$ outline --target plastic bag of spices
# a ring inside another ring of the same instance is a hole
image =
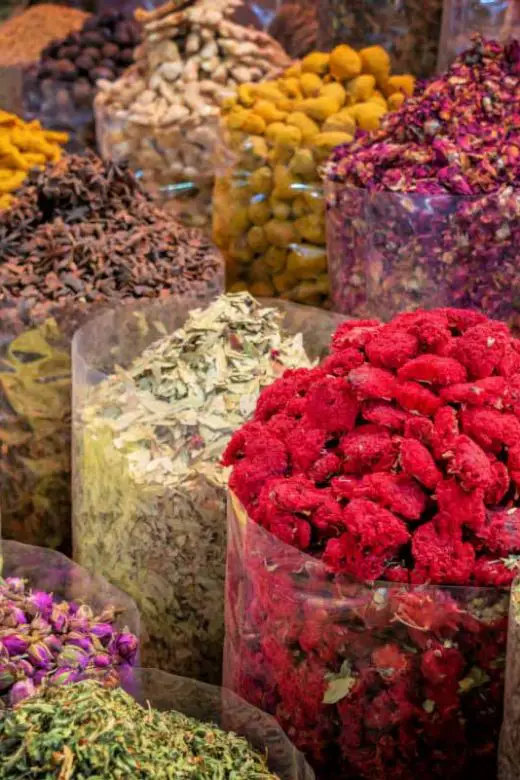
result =
[[[335,147],[352,139],[357,129],[369,131],[377,129],[381,118],[388,110],[402,103],[413,90],[415,80],[409,76],[390,76],[390,59],[382,48],[374,47],[357,52],[346,45],[339,45],[331,53],[313,52],[289,69],[276,81],[240,85],[235,95],[223,104],[223,136],[233,161],[216,179],[213,208],[213,237],[226,259],[227,288],[231,290],[249,289],[254,295],[284,297],[302,304],[321,305],[327,301],[330,289],[327,265],[325,222],[325,201],[320,168]]]
[[[451,780],[474,776],[483,779],[494,776],[503,702],[503,666],[505,662],[508,594],[492,588],[421,586],[380,582],[357,584],[347,578],[332,574],[326,564],[283,542],[249,518],[233,494],[229,502],[226,590],[226,634],[224,656],[224,685],[254,705],[273,715],[312,765],[319,778],[392,780],[396,775],[411,780],[419,773],[428,780],[444,775]]]
[[[520,291],[517,272],[520,229],[520,190],[518,186],[518,141],[520,137],[516,103],[520,46],[514,42],[504,45],[475,36],[470,47],[446,71],[406,102],[398,111],[385,117],[380,130],[371,137],[360,137],[350,144],[336,149],[327,166],[327,236],[334,305],[340,311],[387,319],[402,310],[420,306],[428,308],[443,305],[476,309],[518,328]],[[486,86],[490,78],[496,86],[492,112],[487,102]],[[443,112],[436,111],[441,100]],[[452,90],[455,81],[461,89]]]
[[[70,493],[71,338],[76,328],[111,303],[126,304],[144,297],[148,299],[189,292],[197,299],[223,289],[223,270],[220,255],[198,232],[184,228],[152,203],[129,171],[104,163],[92,156],[69,156],[42,172],[32,175],[18,192],[15,204],[3,214],[0,230],[0,352],[0,498],[4,537],[69,551],[71,542]]]
[[[428,0],[419,6],[415,0],[395,0],[389,3],[384,0],[359,0],[355,2],[344,0],[317,0],[318,31],[317,38],[318,49],[328,49],[346,40],[354,47],[382,45],[391,55],[393,68],[398,71],[408,71],[420,78],[432,77],[436,69],[438,52],[443,50],[439,46],[443,13],[443,0]]]
[[[139,605],[148,637],[143,646],[143,663],[208,681],[220,681],[224,625],[225,493],[227,474],[219,459],[236,426],[248,419],[261,389],[286,369],[308,366],[321,354],[338,319],[337,315],[267,302],[261,305],[246,293],[218,298],[193,312],[193,301],[178,300],[125,311],[117,310],[92,322],[76,334],[74,345],[74,558],[105,575],[110,581],[132,594]]]
[[[124,770],[128,776],[146,776],[161,780],[176,777],[197,777],[203,780],[228,777],[239,780],[314,780],[314,774],[274,720],[228,691],[154,670],[136,670],[133,680],[124,688],[103,686],[94,681],[84,681],[65,688],[47,687],[41,695],[23,702],[0,719],[0,764],[11,780],[40,774],[50,766],[80,766],[84,776],[94,776],[102,765],[104,780],[116,780]],[[28,734],[27,721],[32,725]]]
[[[210,225],[211,199],[215,169],[215,156],[220,103],[238,83],[273,77],[290,64],[290,60],[278,43],[266,33],[237,25],[231,18],[240,1],[234,0],[198,0],[179,10],[167,3],[151,11],[137,10],[136,17],[142,24],[143,42],[136,52],[136,63],[112,84],[103,80],[95,102],[98,144],[103,156],[117,161],[126,160],[150,191],[161,198],[185,224],[201,227]]]
[[[57,551],[4,540],[0,542],[0,666],[2,677],[0,692],[0,707],[12,705],[32,695],[43,684],[53,686],[85,679],[95,679],[105,683],[114,683],[126,677],[139,660],[140,617],[136,606],[131,598],[101,577],[86,570]]]

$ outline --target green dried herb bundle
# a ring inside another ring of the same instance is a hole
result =
[[[42,694],[23,702],[13,710],[0,715],[0,780],[21,780],[28,777],[37,777],[43,780],[83,780],[87,778],[102,780],[138,780],[142,778],[160,780],[276,780],[276,776],[270,772],[264,759],[251,748],[245,739],[174,711],[166,712],[143,708],[121,689],[108,690],[92,680],[60,688],[49,688]]]
[[[288,367],[310,366],[301,335],[283,335],[283,314],[277,308],[265,308],[246,293],[219,297],[205,310],[192,310],[182,328],[151,345],[127,370],[120,369],[88,394],[75,435],[76,468],[75,503],[75,555],[82,564],[104,575],[137,600],[149,638],[142,646],[143,664],[217,683],[221,678],[226,531],[225,511],[227,474],[218,461],[233,432],[251,417],[259,392]]]

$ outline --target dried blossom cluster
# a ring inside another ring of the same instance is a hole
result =
[[[476,37],[470,49],[461,55],[447,71],[431,81],[396,112],[386,116],[382,121],[380,130],[370,135],[362,135],[350,145],[336,149],[329,165],[329,175],[332,180],[372,190],[394,192],[416,192],[423,195],[449,193],[465,195],[494,192],[500,188],[517,187],[520,175],[520,42],[513,41],[506,45]]]
[[[89,155],[84,157],[70,156],[32,176],[19,191],[17,202],[3,217],[0,227],[0,307],[3,323],[20,318],[28,323],[38,320],[66,304],[73,304],[78,310],[90,304],[187,292],[196,296],[213,284],[218,289],[221,270],[219,256],[210,243],[195,231],[184,229],[163,211],[155,206],[130,171]]]
[[[289,371],[260,395],[254,419],[235,434],[226,451],[225,464],[234,466],[230,484],[252,519],[282,540],[323,560],[329,569],[358,581],[385,579],[397,582],[510,586],[520,559],[520,512],[517,495],[520,484],[520,340],[513,338],[506,326],[469,310],[442,309],[401,314],[386,326],[374,320],[344,322],[333,337],[331,355],[316,368]]]
[[[33,695],[40,685],[62,685],[85,679],[96,679],[100,681],[117,681],[121,672],[135,664],[137,653],[137,638],[126,630],[121,632],[115,625],[116,611],[108,605],[99,615],[95,615],[89,606],[73,602],[59,601],[47,592],[30,590],[21,578],[9,578],[4,580],[0,578],[0,710],[4,704],[13,705]]]

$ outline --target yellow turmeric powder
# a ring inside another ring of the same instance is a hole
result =
[[[15,115],[0,109],[0,210],[9,207],[14,199],[11,193],[21,185],[32,168],[42,168],[48,163],[57,162],[62,154],[62,147],[68,140],[68,135],[64,133],[43,130],[38,120],[27,123]]]

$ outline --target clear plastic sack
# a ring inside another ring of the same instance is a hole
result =
[[[226,731],[232,731],[246,739],[252,747],[265,756],[270,770],[278,775],[281,780],[314,780],[314,774],[302,755],[292,744],[272,717],[258,710],[228,690],[177,676],[153,669],[134,669],[130,679],[122,683],[125,690],[144,706],[150,706],[161,711],[175,710],[187,716],[216,725]]]
[[[504,719],[500,736],[499,755],[499,767],[498,776],[499,780],[517,780],[520,773],[520,701],[519,697],[520,685],[520,654],[519,650],[520,628],[520,580],[516,579],[512,586],[509,616],[509,626],[507,647],[505,683]]]
[[[520,0],[445,0],[444,5],[437,71],[441,72],[447,69],[458,55],[469,47],[472,35],[479,32],[486,39],[497,40],[504,43],[511,37],[520,38]]]
[[[375,316],[385,320],[404,310],[422,307],[450,306],[480,310],[488,316],[505,321],[512,327],[520,326],[518,311],[520,292],[517,270],[520,235],[520,190],[508,190],[481,196],[426,195],[379,192],[371,193],[328,182],[327,187],[327,232],[329,267],[334,308],[344,313]]]
[[[352,583],[330,573],[322,562],[286,544],[250,520],[232,493],[228,505],[228,547],[226,589],[226,626],[224,685],[265,711],[272,713],[321,778],[372,780],[455,778],[489,778],[495,776],[499,730],[501,725],[509,593],[480,587],[412,586],[381,582],[370,585]]]
[[[408,71],[421,78],[429,77],[436,71],[443,7],[443,0],[428,0],[424,3],[418,3],[413,0],[360,0],[354,3],[346,0],[317,0],[318,30],[318,48],[328,49],[345,41],[355,47],[381,45],[391,54],[393,67],[400,71]]]
[[[3,675],[0,690],[0,709],[29,695],[41,684],[58,684],[57,675],[61,684],[83,679],[95,679],[113,684],[127,679],[133,666],[139,662],[140,617],[136,606],[131,598],[98,575],[90,572],[56,551],[4,540],[0,544],[0,577],[24,580],[24,589],[14,590],[12,584],[7,584],[5,609],[0,612],[0,636],[5,639],[13,635],[19,641],[30,642],[35,652],[26,654],[14,645],[7,657],[2,653],[0,665]],[[25,619],[17,632],[16,623],[10,622],[14,613],[12,605],[15,591]],[[28,608],[30,591],[33,597],[42,600],[40,623],[33,606]],[[60,612],[55,616],[54,606],[63,602],[69,604],[62,616],[61,628],[55,631]],[[90,629],[100,623],[102,630],[98,635]],[[76,611],[83,605],[89,608],[80,616]],[[53,642],[46,643],[47,635],[53,635]],[[47,593],[52,599],[50,606],[46,597]],[[0,640],[0,649],[7,647]],[[73,625],[73,619],[78,619],[78,625]]]
[[[241,26],[234,21],[234,13],[241,0],[197,0],[179,7],[166,3],[151,10],[138,10],[135,17],[142,23],[143,43],[136,50],[135,63],[115,83],[99,82],[100,89],[95,104],[98,145],[103,156],[118,161],[126,160],[147,187],[187,225],[210,229],[211,203],[216,163],[215,156],[218,139],[218,121],[220,104],[239,83],[273,77],[291,62],[289,57],[274,39],[261,30]]]
[[[183,326],[193,301],[168,301],[132,312],[116,310],[90,323],[76,334],[74,345],[74,517],[73,524],[74,558],[97,571],[133,596],[141,611],[147,638],[143,640],[143,663],[212,682],[221,680],[224,627],[224,585],[226,542],[226,477],[214,468],[233,430],[225,430],[214,443],[201,444],[204,454],[191,461],[185,472],[174,453],[190,451],[199,430],[195,424],[186,429],[179,416],[167,418],[158,426],[147,412],[125,430],[125,435],[135,437],[135,448],[129,449],[118,440],[119,433],[102,420],[114,408],[101,399],[105,382],[118,366],[143,365],[145,347]],[[310,312],[302,307],[266,302],[286,313],[282,331],[290,335],[303,334],[303,345],[311,360],[321,356],[340,318],[327,312]],[[133,403],[133,392],[123,404],[122,425],[142,403]],[[256,390],[244,388],[244,404],[256,399]],[[156,453],[154,462],[140,466],[143,454]],[[221,432],[222,423],[213,417],[207,422]],[[164,476],[154,472],[162,463]],[[242,420],[247,419],[248,411],[239,413]]]

